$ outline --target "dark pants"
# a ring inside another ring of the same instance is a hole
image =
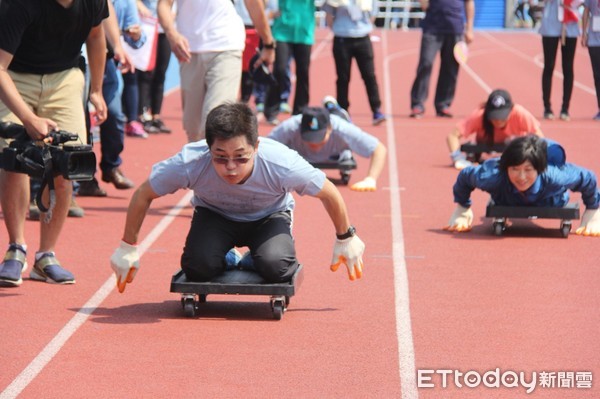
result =
[[[122,73],[118,70],[113,58],[106,61],[102,91],[107,107],[107,118],[100,126],[100,134],[101,156],[100,167],[103,172],[107,172],[121,165],[122,161],[120,154],[123,150],[124,146],[124,135],[125,117],[122,111],[122,92],[119,81],[119,75]]]
[[[171,57],[171,48],[165,34],[161,32],[158,36],[156,60],[155,68],[151,71],[137,71],[139,94],[139,102],[138,115],[142,115],[144,108],[151,110],[152,114],[156,115],[160,115],[162,106],[164,89],[164,84],[166,73]]]
[[[433,34],[423,33],[421,42],[419,64],[418,64],[416,77],[411,90],[411,108],[419,108],[424,110],[424,104],[428,96],[430,82],[433,63],[438,50],[440,52],[441,62],[440,69],[434,101],[436,111],[439,112],[449,108],[454,98],[458,76],[459,66],[453,55],[453,46],[461,39],[461,35],[449,34]]]
[[[542,40],[544,56],[544,67],[542,77],[542,86],[544,110],[551,111],[551,102],[552,76],[554,71],[558,47],[560,42],[560,37],[547,37],[543,36]],[[561,108],[561,112],[568,112],[574,83],[574,72],[573,68],[575,53],[577,42],[577,38],[566,38],[565,45],[561,47],[561,55],[563,78],[563,95]]]
[[[195,281],[208,281],[225,271],[225,254],[234,246],[248,246],[251,252],[254,266],[257,272],[267,281],[273,283],[290,281],[298,266],[293,239],[291,235],[291,216],[289,212],[279,212],[257,221],[251,222],[240,222],[232,221],[206,208],[196,207],[181,259],[181,268],[189,279]]]
[[[598,110],[600,113],[600,46],[593,47],[588,47],[592,68],[595,87],[597,100]]]
[[[301,113],[302,108],[308,105],[309,101],[309,71],[310,63],[311,45],[299,44],[282,42],[278,42],[276,49],[276,56],[273,70],[273,74],[279,86],[271,86],[268,90],[265,106],[264,114],[267,119],[275,118],[278,115],[281,96],[281,91],[286,85],[286,70],[289,58],[293,57],[295,62],[296,78],[295,94],[293,106],[293,114],[297,114]]]
[[[347,111],[350,105],[349,100],[348,91],[351,73],[352,59],[356,59],[357,65],[365,85],[372,113],[380,110],[381,104],[375,72],[373,49],[371,41],[369,36],[358,38],[353,38],[335,37],[333,44],[333,53],[335,61],[337,77],[336,87],[337,91],[336,96],[339,105]]]

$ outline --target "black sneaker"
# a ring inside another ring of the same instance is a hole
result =
[[[158,119],[153,119],[152,124],[160,133],[171,133],[172,131],[171,129],[166,126],[162,120],[157,118]]]
[[[444,109],[442,110],[438,110],[436,113],[437,117],[446,118],[453,118],[453,115],[447,110],[449,109]]]
[[[83,197],[107,197],[107,192],[103,189],[99,187],[98,179],[94,178],[90,181],[80,181],[78,190],[76,195]]]
[[[154,124],[152,120],[147,120],[142,122],[143,127],[146,132],[150,134],[155,134],[160,132],[160,131]]]

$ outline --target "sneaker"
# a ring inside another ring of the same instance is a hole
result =
[[[270,125],[275,126],[279,125],[280,121],[276,118],[270,118],[272,119],[267,119],[267,123]]]
[[[416,106],[411,109],[410,118],[420,119],[424,114],[424,109],[421,107]]]
[[[372,124],[375,126],[379,125],[380,124],[386,120],[386,118],[384,114],[379,111],[375,111],[373,114]]]
[[[12,243],[9,247],[8,251],[7,251],[3,261],[0,265],[0,286],[11,286],[15,287],[22,284],[22,273],[27,269],[26,255],[26,251],[21,245]]]
[[[241,253],[235,248],[232,248],[226,253],[225,258],[225,270],[227,271],[234,270],[238,268],[238,265],[242,257]]]
[[[322,101],[323,107],[327,109],[331,114],[341,117],[347,121],[351,122],[350,114],[343,108],[339,104],[335,98],[331,96],[325,96]]]
[[[291,109],[288,103],[286,102],[282,102],[281,104],[280,102],[280,107],[279,109],[281,113],[290,114],[291,114]]]
[[[598,121],[600,121],[600,110],[593,118],[593,120]]]
[[[559,116],[560,120],[565,121],[570,121],[571,118],[570,117],[569,113],[566,111],[561,111]]]
[[[42,281],[50,283],[63,284],[75,284],[75,279],[72,273],[62,267],[56,258],[53,252],[46,252],[36,261],[32,270],[30,273],[30,278],[37,281]]]
[[[79,181],[79,188],[77,192],[77,196],[86,197],[107,197],[107,192],[103,189],[99,187],[98,179],[94,178],[89,181]]]
[[[550,110],[545,110],[543,115],[544,119],[549,120],[554,120],[555,118],[554,113]]]
[[[171,129],[167,127],[161,119],[157,118],[155,119],[153,119],[151,123],[160,133],[171,133],[172,131]]]
[[[142,124],[144,131],[150,134],[155,134],[160,132],[160,130],[155,126],[154,125],[152,120],[145,120]]]
[[[68,217],[73,217],[80,218],[84,216],[84,211],[76,202],[74,197],[72,197],[71,200],[68,211]]]
[[[130,137],[146,138],[149,136],[148,135],[144,129],[143,125],[138,121],[131,121],[133,122],[128,122],[125,127],[125,134]]]
[[[453,118],[453,116],[448,110],[448,109],[437,110],[436,115],[437,117],[446,118]]]
[[[37,205],[34,200],[32,200],[29,205],[29,210],[28,219],[33,221],[37,221],[40,220],[40,215],[41,213]]]
[[[257,103],[256,106],[256,111],[257,113],[261,113],[264,112],[264,103]]]

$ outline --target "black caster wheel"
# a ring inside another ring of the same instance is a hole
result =
[[[193,298],[186,298],[182,299],[182,304],[185,316],[188,317],[194,317],[196,313],[196,306],[195,302]]]
[[[280,298],[276,298],[278,299],[272,299],[271,302],[271,306],[274,318],[277,320],[281,320],[282,317],[286,307],[285,306],[285,300]]]
[[[572,226],[570,223],[561,223],[561,225],[560,229],[562,237],[567,238],[569,236]]]
[[[494,222],[493,225],[494,234],[497,236],[502,236],[503,232],[505,228],[504,223],[500,222]]]
[[[341,181],[343,185],[348,185],[350,178],[350,174],[345,172],[341,172]]]

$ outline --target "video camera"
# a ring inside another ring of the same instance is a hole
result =
[[[2,121],[0,125],[0,137],[15,139],[0,154],[0,168],[12,172],[23,173],[35,178],[46,179],[50,176],[62,175],[66,179],[80,181],[92,180],[96,169],[96,158],[91,145],[82,145],[64,146],[63,143],[80,140],[78,135],[64,131],[52,131],[46,136],[53,141],[39,146],[39,142],[33,142],[22,125]]]

